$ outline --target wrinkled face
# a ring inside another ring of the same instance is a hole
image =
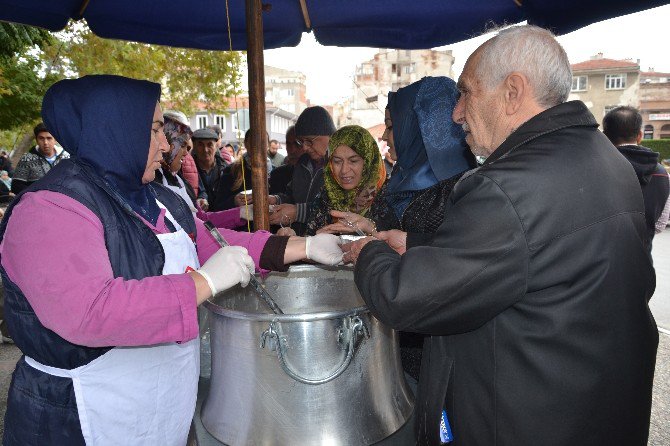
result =
[[[212,139],[195,139],[194,142],[194,148],[196,156],[199,161],[211,166],[215,163],[216,144],[216,140]]]
[[[305,152],[309,154],[310,158],[315,161],[318,161],[324,158],[326,155],[330,138],[329,136],[321,136],[309,135],[301,137],[297,140],[299,145],[300,145],[304,148]]]
[[[48,132],[42,131],[36,136],[36,140],[38,147],[39,152],[46,157],[52,157],[55,153],[55,138]]]
[[[466,135],[466,141],[474,155],[488,157],[502,141],[498,141],[495,136],[498,132],[503,116],[502,103],[498,98],[497,88],[488,89],[482,80],[477,75],[476,69],[479,61],[481,52],[477,50],[468,60],[460,77],[457,84],[460,96],[452,116],[454,122],[461,125]]]
[[[392,122],[389,109],[387,108],[385,111],[385,129],[382,135],[382,140],[386,142],[388,147],[388,153],[390,157],[394,162],[397,161],[397,156],[394,144],[393,129],[393,122]]]
[[[157,103],[156,106],[151,126],[151,133],[149,150],[147,164],[142,179],[142,184],[147,184],[155,179],[155,170],[161,167],[161,162],[163,159],[163,154],[169,151],[170,147],[164,132],[163,129],[164,124],[162,111],[159,105]]]
[[[180,171],[184,156],[188,153],[190,147],[192,147],[190,138],[182,147],[177,153],[177,154],[171,163],[169,167],[171,172],[175,173]]]
[[[364,159],[359,155],[350,147],[346,145],[340,145],[335,150],[331,158],[331,167],[336,180],[341,187],[346,190],[351,190],[356,188],[359,184],[361,180],[364,168]]]

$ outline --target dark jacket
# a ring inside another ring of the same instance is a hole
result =
[[[287,189],[288,185],[292,180],[295,165],[289,164],[284,164],[280,166],[273,169],[270,174],[269,181],[269,192],[271,195],[280,194],[285,194]]]
[[[62,150],[58,153],[53,163],[50,163],[41,153],[37,148],[34,147],[22,156],[17,165],[14,171],[11,189],[13,193],[17,194],[30,185],[41,178],[63,159],[68,159],[69,155],[66,151]]]
[[[446,409],[455,439],[453,445],[484,446],[647,445],[658,332],[647,304],[655,288],[655,275],[645,243],[644,207],[639,186],[628,163],[597,128],[597,123],[581,101],[564,103],[540,113],[514,131],[480,168],[466,173],[450,195],[442,225],[426,246],[412,246],[413,237],[408,236],[408,251],[401,257],[381,241],[369,242],[361,252],[355,270],[355,282],[373,314],[396,329],[430,334],[424,345],[416,407],[417,444],[439,445],[438,425],[442,408]]]
[[[645,214],[647,230],[647,235],[649,239],[649,247],[651,250],[651,242],[655,234],[655,224],[661,215],[669,195],[670,189],[670,184],[668,180],[668,174],[664,167],[658,163],[659,154],[645,147],[634,145],[623,145],[617,147],[622,155],[630,162],[634,169],[641,187],[645,206]]]
[[[225,170],[226,166],[223,160],[220,156],[215,156],[215,164],[209,175],[197,165],[197,158],[194,156],[196,163],[199,181],[199,186],[203,189],[206,195],[199,194],[198,197],[206,198],[209,204],[209,211],[219,211],[224,209],[223,207],[224,203],[228,197],[230,191],[227,191],[225,187],[222,187],[221,180]]]
[[[281,203],[291,203],[297,205],[297,221],[292,226],[298,235],[302,235],[305,230],[309,207],[314,200],[324,184],[323,173],[323,167],[314,168],[314,167],[308,154],[304,154],[300,158],[293,171],[293,176],[291,181],[287,187],[286,193],[278,194]]]

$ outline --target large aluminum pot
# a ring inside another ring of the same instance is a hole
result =
[[[251,289],[238,287],[220,294],[205,304],[210,311],[212,363],[210,390],[202,408],[201,417],[204,427],[217,439],[230,446],[253,445],[368,445],[380,441],[400,428],[410,416],[413,408],[413,396],[406,384],[400,361],[397,334],[370,315],[355,287],[352,270],[301,265],[291,267],[288,273],[271,273],[265,280],[265,286],[285,314],[274,316]]]

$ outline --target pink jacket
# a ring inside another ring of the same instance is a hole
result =
[[[93,347],[151,345],[166,342],[182,342],[195,338],[198,333],[195,286],[189,274],[177,274],[149,277],[139,280],[127,280],[122,277],[114,277],[106,246],[102,224],[95,214],[80,203],[62,194],[48,191],[40,191],[26,194],[13,212],[0,248],[1,262],[10,279],[21,289],[43,325],[72,343]],[[247,233],[221,229],[223,235],[231,245],[245,246],[258,267],[262,250],[271,234],[265,231]],[[220,248],[200,220],[196,219],[196,242],[199,261],[203,263]],[[162,211],[155,226],[148,224],[155,233],[169,232],[164,222],[164,211]]]
[[[197,167],[194,159],[189,152],[183,157],[181,169],[183,178],[191,185],[194,190],[196,197],[199,192],[198,182],[199,183]]]

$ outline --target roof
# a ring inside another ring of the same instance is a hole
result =
[[[628,60],[618,60],[602,58],[594,59],[570,65],[573,71],[591,71],[602,70],[619,69],[623,68],[632,70],[639,69],[639,63]]]
[[[525,21],[564,34],[599,21],[667,4],[668,0],[531,0],[480,0],[469,2],[458,0],[336,0],[312,0],[305,2],[294,0],[274,0],[264,5],[262,14],[264,49],[297,46],[304,32],[314,32],[317,41],[324,45],[347,47],[362,46],[381,48],[422,49],[441,46],[465,40],[481,34],[490,23],[519,23]],[[85,19],[92,31],[100,37],[172,46],[213,50],[229,50],[229,40],[235,50],[247,49],[245,1],[199,0],[175,0],[171,1],[141,0],[88,1],[76,0],[0,0],[0,20],[39,26],[53,31],[62,30],[71,19]]]
[[[642,77],[670,77],[670,73],[665,73],[652,71],[649,71],[645,72],[641,72],[640,75]]]

